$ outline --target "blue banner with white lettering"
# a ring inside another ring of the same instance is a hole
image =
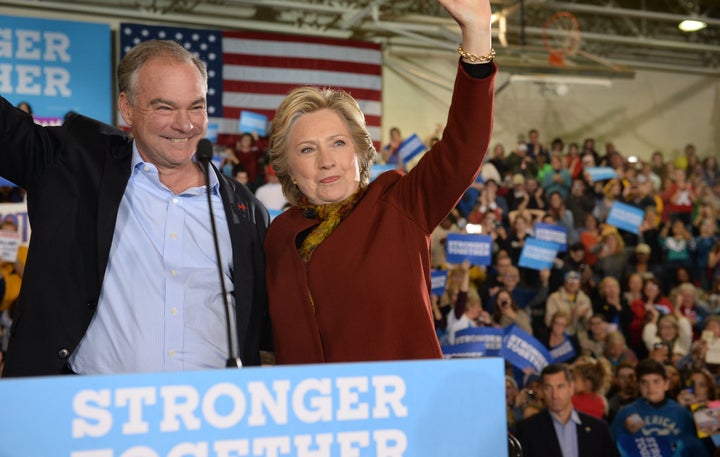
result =
[[[471,264],[479,266],[483,265],[486,266],[491,264],[492,239],[490,235],[451,233],[446,237],[446,257],[448,263],[459,264],[465,260],[469,260]]]
[[[480,342],[484,344],[485,351],[485,355],[491,357],[499,356],[503,345],[503,341],[506,329],[484,326],[472,326],[456,332],[454,338],[455,344],[472,343]]]
[[[422,141],[417,134],[413,134],[413,135],[405,139],[400,145],[398,149],[398,154],[404,165],[407,165],[414,157],[423,152],[427,149],[425,145]]]
[[[675,455],[672,444],[668,436],[644,436],[639,433],[634,435],[623,435],[618,438],[618,448],[622,457],[670,457]]]
[[[617,174],[615,169],[611,167],[585,167],[584,171],[588,173],[592,182],[607,180],[617,177]]]
[[[536,270],[540,270],[552,267],[554,260],[557,256],[558,251],[558,247],[557,243],[534,239],[535,238],[526,238],[519,260],[518,266]]]
[[[268,120],[267,116],[250,111],[243,110],[240,115],[239,124],[239,133],[251,133],[255,132],[260,137],[266,137]]]
[[[536,223],[533,228],[534,234],[534,238],[538,240],[552,242],[558,244],[558,252],[566,252],[568,247],[567,242],[567,229],[563,226],[554,224],[540,223]]]
[[[558,345],[552,348],[549,352],[551,359],[553,363],[561,363],[572,359],[576,357],[576,352],[574,347],[570,339],[567,334],[564,334],[564,340]]]
[[[0,455],[31,457],[63,456],[144,457],[173,456],[328,456],[386,457],[399,456],[432,457],[443,456],[464,457],[508,455],[503,361],[499,358],[261,367],[221,370],[106,376],[67,376],[1,380],[0,403],[12,417],[2,423]]]
[[[456,343],[442,346],[442,350],[444,358],[480,358],[487,355],[485,345],[483,342],[465,342],[463,343]]]
[[[640,232],[639,228],[644,218],[645,214],[644,210],[621,202],[615,201],[612,205],[606,221],[607,224],[634,234],[639,234]]]
[[[431,293],[439,297],[445,292],[447,282],[448,274],[448,270],[432,270],[431,273]]]
[[[59,125],[70,110],[112,124],[112,54],[110,25],[106,24],[20,17],[0,15],[0,94],[15,105],[22,101],[29,103],[37,123]]]
[[[552,359],[549,352],[542,343],[531,335],[514,325],[512,325],[506,335],[499,355],[514,366],[522,370],[528,368],[541,372],[543,368],[551,363]]]

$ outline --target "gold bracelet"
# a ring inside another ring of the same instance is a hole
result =
[[[470,63],[488,63],[493,61],[496,55],[495,51],[492,47],[488,54],[479,56],[475,54],[464,51],[462,47],[458,47],[458,52],[462,59]]]

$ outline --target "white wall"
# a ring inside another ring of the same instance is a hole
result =
[[[512,82],[497,94],[495,102],[495,123],[492,145],[501,141],[509,151],[516,143],[518,134],[526,134],[531,127],[540,130],[541,141],[548,143],[555,137],[561,137],[566,143],[574,141],[581,143],[585,137],[594,137],[600,152],[607,141],[613,142],[618,150],[627,156],[634,155],[646,158],[656,150],[663,152],[667,158],[674,158],[688,142],[695,144],[699,155],[703,157],[711,154],[720,155],[720,78],[641,71],[632,79],[614,79],[610,88],[585,85],[568,85],[569,92],[564,97],[543,89],[536,83]],[[423,138],[429,137],[438,122],[445,122],[451,94],[449,88],[454,76],[456,61],[452,52],[448,52],[448,59],[428,57],[405,61],[415,69],[420,65],[427,70],[423,75],[435,81],[444,76],[447,87],[442,87],[439,82],[429,82],[418,76],[394,69],[400,63],[396,57],[385,56],[390,65],[383,72],[384,84],[383,142],[387,140],[389,127],[398,126],[405,136],[416,132]],[[496,89],[500,88],[510,77],[502,68],[502,56],[497,59],[500,70],[496,83]]]

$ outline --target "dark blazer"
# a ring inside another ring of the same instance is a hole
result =
[[[549,410],[546,409],[532,416],[517,423],[515,435],[522,444],[522,457],[563,457]],[[605,422],[585,414],[578,412],[582,424],[577,426],[578,449],[580,457],[619,457],[619,452],[611,436],[608,426]]]
[[[83,337],[96,310],[109,255],[118,209],[131,172],[132,140],[124,131],[80,115],[71,115],[61,127],[39,127],[25,114],[0,97],[0,175],[26,189],[29,220],[32,232],[26,267],[5,363],[4,376],[54,375],[62,373],[68,358]],[[264,270],[263,242],[269,219],[268,213],[247,188],[217,172],[232,244],[234,291],[236,307],[239,354],[244,365],[258,365],[260,361],[259,349],[271,349]]]

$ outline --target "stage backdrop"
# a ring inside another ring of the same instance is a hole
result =
[[[501,358],[315,365],[112,376],[73,376],[0,380],[0,402],[8,420],[3,421],[0,456],[132,457],[269,456],[318,457],[447,457],[507,456],[507,449],[503,362]]]
[[[44,124],[59,124],[68,111],[74,111],[107,123],[112,123],[112,63],[111,32],[108,24],[29,18],[0,15],[0,94],[14,104],[25,101],[31,105],[37,122]]]
[[[270,120],[283,97],[293,88],[300,85],[311,85],[344,89],[356,98],[363,112],[372,137],[378,148],[381,137],[382,57],[380,45],[368,42],[252,32],[241,32],[183,28],[124,23],[120,27],[120,58],[134,45],[148,39],[173,39],[199,55],[208,64],[209,80],[208,109],[211,123],[218,123],[220,136],[237,134],[241,111],[248,111],[264,115]]]

